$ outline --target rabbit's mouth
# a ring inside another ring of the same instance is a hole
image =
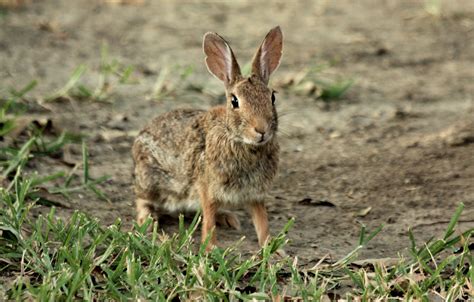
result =
[[[256,137],[249,138],[244,136],[243,138],[243,142],[246,144],[259,146],[264,145],[269,142],[272,138],[273,137],[273,133],[265,133],[267,134]]]

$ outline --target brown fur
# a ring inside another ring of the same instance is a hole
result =
[[[267,86],[268,79],[265,75],[269,76],[277,67],[281,56],[281,31],[278,27],[271,30],[257,52],[253,65],[265,68],[256,70],[249,78],[241,77],[239,66],[229,45],[217,34],[209,33],[204,36],[204,50],[209,71],[224,82],[228,101],[225,106],[215,107],[208,111],[192,110],[176,110],[157,117],[141,131],[134,143],[132,151],[135,164],[135,183],[137,215],[137,220],[140,225],[151,212],[149,208],[153,206],[170,211],[192,210],[201,207],[203,215],[202,232],[202,241],[211,236],[210,247],[216,243],[215,222],[238,228],[240,224],[234,214],[220,209],[235,205],[244,206],[250,211],[260,245],[264,245],[269,236],[267,214],[264,204],[264,199],[277,172],[279,148],[276,135],[278,123],[277,113],[271,100],[272,92]],[[233,95],[238,98],[239,108],[234,109],[231,100]]]

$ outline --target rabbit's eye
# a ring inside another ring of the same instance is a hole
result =
[[[231,97],[231,103],[234,109],[235,108],[239,108],[239,102],[236,96],[232,94]]]
[[[272,105],[274,105],[276,100],[275,93],[276,92],[272,92],[271,101],[272,101]]]

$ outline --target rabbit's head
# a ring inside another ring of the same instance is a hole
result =
[[[205,62],[211,74],[224,82],[226,90],[226,119],[227,127],[233,138],[247,144],[262,145],[268,142],[276,134],[278,123],[277,113],[275,107],[275,92],[267,86],[271,74],[279,65],[282,53],[282,32],[278,26],[269,31],[253,58],[251,75],[246,78],[242,76],[239,65],[228,43],[216,33],[208,33],[204,35],[203,47],[206,57]]]

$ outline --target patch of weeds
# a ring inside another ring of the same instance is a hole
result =
[[[75,135],[64,132],[60,135],[49,138],[44,137],[41,129],[35,128],[31,131],[31,135],[25,143],[19,147],[8,146],[0,148],[0,168],[2,180],[6,181],[11,178],[13,173],[24,168],[27,163],[35,158],[43,156],[57,157],[62,155],[62,149],[66,144],[75,143],[81,140],[80,136]],[[110,178],[106,175],[93,180],[89,173],[89,164],[88,153],[86,145],[83,140],[82,147],[83,159],[81,164],[78,164],[68,173],[64,171],[44,176],[37,176],[32,178],[32,182],[36,185],[38,185],[55,180],[61,184],[42,188],[50,194],[61,194],[69,198],[69,194],[75,192],[90,191],[97,195],[102,200],[109,200],[107,197],[97,186]],[[76,170],[82,166],[83,170],[83,176],[80,180],[80,185],[75,185],[74,177]]]
[[[67,197],[72,192],[91,191],[103,200],[108,200],[106,196],[97,186],[107,180],[109,176],[104,176],[94,180],[89,173],[89,162],[87,148],[82,136],[64,131],[58,135],[52,131],[51,120],[39,121],[26,118],[27,122],[20,126],[16,125],[21,114],[28,110],[18,102],[37,85],[37,81],[32,81],[20,90],[10,89],[8,97],[1,99],[0,122],[1,138],[5,143],[0,148],[0,168],[2,184],[10,190],[14,182],[10,182],[15,172],[23,171],[27,163],[36,158],[47,156],[54,158],[62,157],[64,145],[77,143],[82,141],[82,147],[83,159],[81,164],[77,164],[69,173],[59,172],[44,176],[30,176],[32,183],[37,186],[54,180],[61,184],[48,188],[42,188],[50,194],[62,194]],[[65,94],[79,79],[82,73],[76,71],[64,89],[57,94]],[[75,172],[82,165],[84,173],[79,185],[73,187]],[[7,140],[4,137],[18,127],[22,130],[16,130],[14,137]],[[23,142],[18,146],[19,141]],[[65,180],[61,183],[61,179]]]
[[[87,191],[91,191],[103,200],[109,201],[106,195],[97,186],[109,179],[109,176],[103,176],[95,179],[90,176],[88,154],[86,144],[83,142],[82,148],[83,152],[83,160],[81,164],[83,169],[83,174],[79,185],[74,185],[75,173],[79,165],[76,165],[69,173],[65,172],[60,172],[50,175],[39,177],[35,177],[32,181],[37,185],[54,180],[63,180],[60,185],[51,187],[44,187],[50,194],[61,194],[70,199],[70,193]],[[13,172],[24,168],[25,164],[36,156],[47,155],[56,151],[69,141],[64,134],[54,140],[46,143],[42,141],[37,137],[30,138],[19,150],[11,147],[7,148],[0,148],[0,156],[2,160],[0,162],[2,169],[2,179],[8,179]]]
[[[116,59],[111,59],[109,56],[109,52],[107,44],[103,43],[101,49],[101,59],[99,69],[99,73],[97,85],[93,88],[86,86],[80,81],[87,70],[87,66],[83,64],[78,66],[71,75],[67,83],[62,87],[49,96],[45,98],[45,101],[51,101],[63,98],[67,98],[86,99],[96,101],[106,101],[110,98],[112,91],[113,84],[130,84],[135,82],[131,79],[134,69],[134,67],[130,65],[123,65]]]
[[[96,194],[100,199],[104,200],[109,201],[105,193],[96,186],[106,181],[111,177],[107,176],[104,176],[94,179],[90,176],[89,169],[89,156],[87,146],[83,140],[82,147],[82,152],[83,160],[82,162],[83,174],[79,185],[73,186],[71,185],[74,177],[75,168],[67,176],[64,182],[61,186],[57,187],[49,188],[48,191],[53,194],[59,193],[69,198],[70,198],[69,194],[74,192],[78,192],[86,190],[89,190]]]
[[[320,85],[323,87],[320,98],[325,101],[337,100],[342,98],[342,97],[353,84],[355,80],[346,80],[342,79],[344,80],[340,80],[330,83],[331,82],[326,82],[320,81]]]
[[[48,139],[43,135],[42,130],[33,126],[34,132],[33,136],[37,139],[34,142],[35,147],[33,150],[33,154],[37,155],[51,156],[55,157],[62,153],[62,150],[65,145],[73,143],[77,143],[81,141],[83,135],[71,133],[64,131],[58,136],[55,136],[50,139]]]
[[[76,143],[81,140],[81,136],[64,131],[58,136],[51,136],[48,138],[43,135],[44,129],[40,128],[33,124],[28,127],[29,128],[27,141],[20,147],[10,146],[0,147],[0,166],[2,169],[2,177],[7,178],[14,171],[16,171],[18,167],[22,166],[29,160],[35,157],[46,156],[57,157],[62,152],[62,148],[67,144]]]
[[[33,80],[31,81],[21,89],[19,90],[13,89],[15,88],[10,88],[9,91],[12,99],[20,99],[24,97],[27,93],[31,91],[36,87],[38,83],[37,80]]]
[[[23,167],[26,162],[30,159],[30,154],[36,138],[32,137],[19,149],[8,147],[0,148],[0,165],[2,168],[2,178],[5,179],[13,172],[17,170],[19,167]]]
[[[324,71],[330,66],[326,65],[318,65],[310,68],[306,68],[294,75],[292,75],[277,84],[285,88],[288,88],[298,94],[312,97],[316,99],[320,99],[326,102],[331,102],[340,100],[352,86],[354,83],[354,79],[347,79],[332,75]]]
[[[159,100],[174,93],[178,90],[183,87],[187,84],[187,79],[191,76],[194,71],[194,67],[190,65],[183,66],[181,65],[173,65],[172,67],[166,66],[161,69],[157,77],[157,79],[154,85],[151,93],[148,99],[155,100]]]
[[[4,19],[8,15],[8,11],[5,9],[1,7],[0,8],[0,20]]]
[[[45,101],[50,101],[57,100],[57,99],[70,97],[72,92],[75,88],[80,90],[78,83],[81,78],[86,70],[87,69],[86,65],[82,64],[77,67],[73,72],[70,77],[67,83],[62,87],[47,97],[46,96]]]
[[[24,112],[26,109],[23,105],[18,102],[21,99],[37,85],[37,81],[33,80],[21,89],[17,90],[13,88],[10,88],[8,97],[1,99],[0,120],[0,137],[3,142],[4,136],[8,134],[15,129],[17,122],[18,115]],[[7,178],[9,174],[17,170],[18,166],[23,166],[25,162],[29,159],[31,149],[35,141],[35,138],[30,138],[22,147],[18,149],[8,146],[2,146],[0,149],[0,164],[3,179]]]
[[[442,0],[425,0],[424,3],[423,7],[425,12],[432,16],[437,18],[441,16],[442,14]]]
[[[465,300],[473,294],[472,285],[474,275],[472,254],[468,247],[474,233],[474,228],[457,235],[454,230],[464,206],[460,204],[453,216],[443,238],[434,241],[432,240],[417,246],[413,235],[410,230],[409,235],[412,245],[410,250],[411,258],[406,259],[402,256],[397,259],[390,259],[396,264],[386,265],[387,259],[379,261],[374,261],[368,266],[356,269],[352,266],[346,266],[346,271],[356,288],[347,296],[355,299],[370,300],[376,298],[386,299],[400,297],[404,299],[426,301],[432,300],[436,297],[446,301]]]
[[[32,203],[26,203],[27,199],[32,190],[31,181],[30,179],[22,180],[20,176],[20,168],[12,183],[13,185],[13,190],[4,188],[0,188],[0,198],[1,202],[0,213],[0,255],[4,256],[6,254],[10,256],[7,258],[0,257],[0,262],[5,261],[6,265],[1,271],[8,268],[8,265],[18,265],[22,255],[14,254],[16,253],[10,254],[10,252],[17,249],[19,242],[25,239],[24,227],[28,218],[29,211],[35,205]]]
[[[99,101],[103,101],[107,99],[110,95],[113,78],[117,78],[118,84],[124,84],[131,83],[130,78],[134,70],[133,66],[125,66],[119,63],[119,61],[115,59],[111,59],[109,56],[108,44],[103,43],[101,49],[101,57],[99,77],[98,82],[96,88],[92,91],[83,85],[79,85],[76,93],[79,97],[86,98],[90,98]]]
[[[19,90],[12,88],[9,89],[9,96],[5,98],[1,98],[0,101],[1,106],[0,111],[0,137],[5,136],[15,128],[16,117],[21,114],[26,110],[26,107],[18,101],[24,98],[25,95],[36,87],[38,81],[33,80]]]

